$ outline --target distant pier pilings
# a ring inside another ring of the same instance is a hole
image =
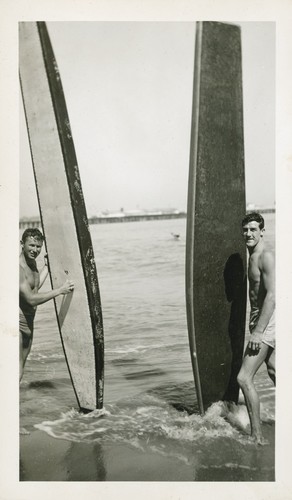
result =
[[[29,217],[25,218],[21,218],[19,222],[19,229],[24,230],[28,228],[41,228],[41,223],[40,218],[36,217]]]
[[[88,220],[89,224],[97,224],[118,223],[133,222],[155,220],[177,219],[186,218],[186,212],[180,212],[168,213],[164,213],[146,214],[130,214],[118,215],[96,216],[90,217]],[[41,228],[41,223],[40,218],[35,217],[31,218],[21,218],[19,224],[19,229],[24,230],[29,227],[36,227]]]
[[[172,213],[150,214],[136,214],[120,216],[120,215],[115,216],[97,217],[93,217],[89,218],[89,224],[93,224],[114,223],[133,222],[153,220],[162,220],[171,219],[186,218],[186,212],[180,212],[178,213]]]
[[[93,216],[88,219],[89,224],[97,224],[118,223],[133,222],[155,220],[179,219],[186,218],[186,212],[182,211],[178,212],[169,212],[156,213],[134,214],[117,214],[101,216]],[[39,217],[29,217],[21,218],[19,222],[19,229],[24,230],[29,227],[34,227],[41,228],[41,222]],[[261,209],[259,208],[252,210],[248,208],[247,212],[256,211],[262,213],[275,213],[275,208],[265,208]]]

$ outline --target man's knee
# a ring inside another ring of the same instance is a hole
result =
[[[245,373],[243,369],[241,369],[237,377],[237,381],[240,387],[243,388],[247,383],[247,378]]]

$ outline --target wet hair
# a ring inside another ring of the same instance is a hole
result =
[[[22,236],[22,240],[23,244],[25,242],[27,238],[32,237],[41,241],[42,242],[44,241],[44,237],[40,230],[36,228],[27,228],[24,232]]]
[[[260,213],[256,212],[252,212],[247,214],[246,215],[242,221],[242,227],[252,221],[255,221],[259,223],[259,228],[262,229],[264,228],[265,224],[265,223],[264,219]]]

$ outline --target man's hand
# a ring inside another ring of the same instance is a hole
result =
[[[61,286],[59,290],[60,290],[60,294],[66,295],[67,294],[73,292],[74,288],[74,282],[71,280],[66,280],[66,282]]]
[[[248,346],[251,350],[255,351],[259,351],[261,349],[262,345],[262,334],[254,332],[253,332],[249,341]]]

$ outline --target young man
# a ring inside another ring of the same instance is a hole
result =
[[[19,362],[20,381],[21,380],[26,360],[31,348],[33,336],[34,319],[37,306],[46,302],[61,294],[65,295],[73,291],[74,287],[73,281],[68,280],[59,288],[42,293],[38,293],[40,288],[44,282],[48,274],[47,261],[45,256],[45,265],[39,273],[36,263],[36,259],[41,251],[44,239],[42,234],[37,228],[29,228],[24,231],[21,242],[22,250],[20,256],[20,267],[19,271],[20,279],[20,295],[19,299],[20,315],[20,340],[19,353],[20,357]]]
[[[250,213],[242,220],[242,229],[249,256],[248,270],[249,290],[249,296],[251,309],[249,326],[251,335],[245,353],[241,369],[238,376],[238,382],[244,394],[251,425],[251,435],[257,444],[265,444],[261,430],[259,397],[256,391],[254,383],[254,376],[261,365],[265,362],[271,379],[275,385],[275,273],[274,255],[265,248],[264,238],[264,219],[259,213]]]

